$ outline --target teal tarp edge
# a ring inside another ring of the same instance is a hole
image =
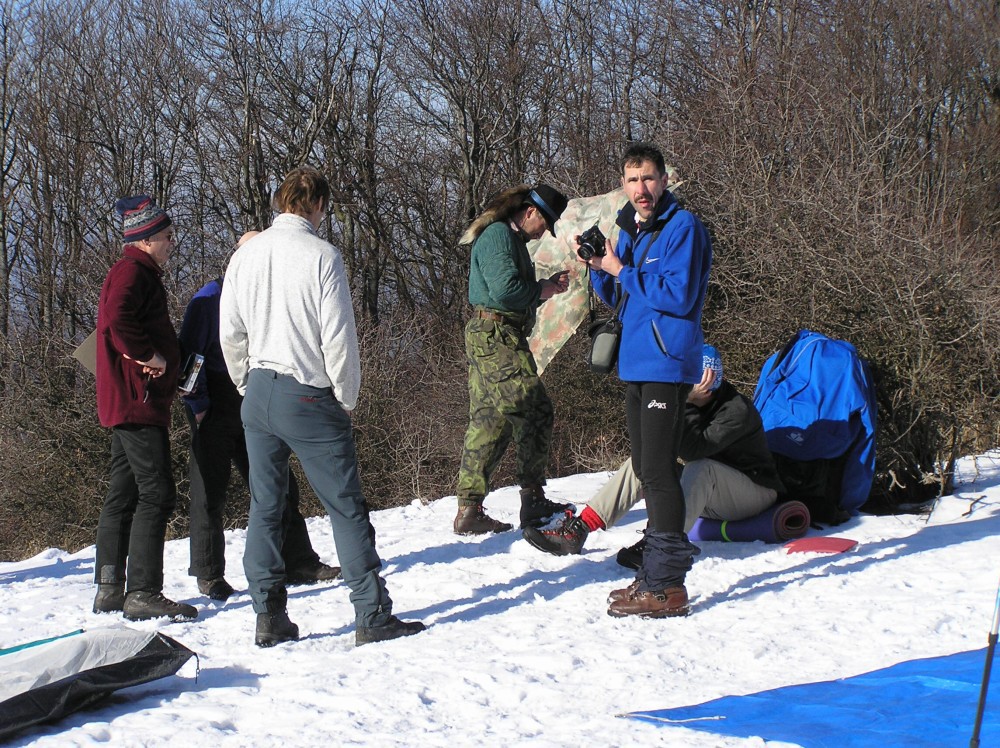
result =
[[[29,648],[46,644],[55,641],[83,634],[84,629],[77,630],[61,635],[31,642],[4,649],[0,649],[0,656],[24,650]]]

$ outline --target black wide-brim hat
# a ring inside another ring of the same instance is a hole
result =
[[[556,236],[554,226],[561,216],[568,204],[568,199],[560,192],[547,184],[538,184],[528,193],[527,200],[541,212],[546,222],[547,227],[552,236]]]

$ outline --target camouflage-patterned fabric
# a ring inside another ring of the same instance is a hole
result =
[[[520,485],[544,484],[553,419],[552,404],[539,378],[534,359],[520,328],[510,323],[474,318],[466,324],[465,338],[469,369],[470,416],[458,478],[457,496],[460,503],[481,502],[490,489],[490,478],[512,439],[516,452],[517,475]]]
[[[559,270],[568,269],[570,282],[567,292],[555,296],[539,305],[534,326],[528,339],[540,375],[572,334],[589,313],[587,268],[576,258],[574,239],[596,223],[614,246],[617,241],[618,228],[615,223],[618,214],[627,201],[623,190],[617,189],[603,195],[571,199],[556,226],[557,239],[546,233],[542,239],[527,244],[535,265],[537,278],[547,278]],[[671,166],[666,166],[669,177],[668,188],[673,192],[681,184],[677,170]]]

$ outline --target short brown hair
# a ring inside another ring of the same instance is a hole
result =
[[[325,207],[329,204],[331,190],[328,180],[320,171],[311,167],[299,167],[288,173],[276,192],[274,198],[274,206],[277,211],[284,213],[292,213],[302,216],[308,216],[316,209],[317,201],[321,201],[321,205]]]

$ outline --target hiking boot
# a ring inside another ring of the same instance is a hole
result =
[[[638,591],[639,582],[638,579],[631,583],[628,587],[614,590],[609,594],[607,601],[610,605],[612,603],[629,599]]]
[[[390,616],[389,620],[382,626],[372,627],[356,626],[356,646],[361,646],[366,644],[380,642],[416,634],[426,629],[425,625],[420,621],[404,622],[394,616]]]
[[[197,579],[197,586],[200,593],[214,600],[225,601],[236,591],[224,578],[220,577],[215,579]]]
[[[171,601],[160,592],[138,591],[129,592],[126,596],[123,608],[125,618],[134,621],[148,620],[153,618],[166,617],[176,621],[197,619],[198,613],[197,609],[190,605]]]
[[[93,613],[102,613],[119,612],[123,610],[125,599],[125,582],[118,582],[116,583],[103,583],[98,585],[98,590],[93,603]]]
[[[576,508],[571,504],[562,504],[550,501],[544,496],[544,492],[540,486],[521,488],[520,528],[544,526],[554,515],[566,512],[572,513]]]
[[[503,532],[513,529],[512,525],[492,518],[485,514],[482,504],[468,504],[459,506],[454,522],[454,533],[461,535],[478,535]]]
[[[555,527],[547,529],[538,529],[530,526],[524,529],[522,535],[532,546],[544,552],[559,556],[580,554],[584,543],[589,534],[589,529],[582,519],[567,511],[565,516]]]
[[[255,645],[263,648],[270,647],[283,642],[299,640],[299,629],[297,625],[291,622],[285,609],[274,613],[265,612],[257,614],[255,634]]]
[[[608,610],[609,615],[615,617],[625,617],[635,615],[645,618],[657,618],[681,616],[688,616],[690,609],[687,592],[685,586],[678,586],[659,591],[636,591],[628,597],[611,603]]]
[[[286,570],[286,585],[305,585],[314,584],[325,581],[331,581],[341,577],[341,567],[331,566],[317,560],[313,563]]]
[[[631,546],[620,549],[616,557],[617,563],[623,567],[638,571],[642,564],[646,541],[645,536],[640,540]]]

